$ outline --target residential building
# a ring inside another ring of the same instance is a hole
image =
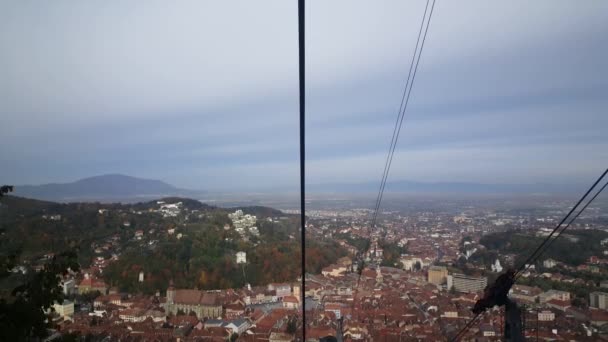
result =
[[[291,294],[291,286],[290,284],[278,283],[272,283],[268,285],[267,290],[270,291],[276,291],[276,297],[280,299],[281,298],[292,295]]]
[[[118,305],[118,306],[122,305],[122,298],[120,294],[112,294],[108,295],[102,295],[95,298],[94,303],[94,308],[98,308],[108,304]]]
[[[601,310],[591,310],[590,313],[590,317],[589,319],[592,325],[597,326],[602,326],[607,324],[608,322],[608,312]]]
[[[139,239],[141,239],[143,237],[144,233],[144,231],[142,230],[136,230],[135,234],[134,236]]]
[[[324,308],[326,312],[327,311],[335,313],[336,319],[340,319],[341,317],[342,305],[339,303],[326,303]]]
[[[428,257],[423,258],[419,257],[409,256],[402,256],[400,260],[403,266],[404,270],[408,271],[412,271],[418,268],[422,269],[428,266],[429,266],[432,261],[432,259]]]
[[[428,282],[433,284],[438,285],[444,284],[447,280],[448,272],[447,268],[443,266],[431,266],[428,271]]]
[[[543,261],[543,266],[546,268],[552,268],[556,266],[558,262],[552,259],[547,259]]]
[[[557,299],[552,299],[548,301],[544,304],[551,308],[565,312],[565,311],[571,307],[570,301],[565,301]]]
[[[542,310],[544,311],[538,312],[538,321],[554,321],[555,319],[555,313],[551,311],[547,310]]]
[[[239,318],[221,326],[225,328],[231,330],[232,333],[241,334],[247,330],[250,326],[249,322],[245,319],[244,318]]]
[[[338,277],[344,274],[347,270],[348,269],[344,266],[338,265],[331,265],[322,269],[322,275],[328,277]]]
[[[448,289],[454,288],[456,291],[470,293],[482,291],[484,290],[487,284],[487,277],[477,277],[464,275],[464,274],[455,273],[447,277]]]
[[[85,277],[78,286],[78,293],[81,294],[98,291],[102,294],[106,294],[107,289],[107,285],[101,280],[89,277]]]
[[[245,264],[246,262],[246,252],[242,251],[240,251],[236,253],[236,263],[239,264]]]
[[[608,293],[602,292],[596,292],[598,291],[590,293],[590,297],[589,302],[590,307],[597,308],[605,310],[608,309]]]
[[[64,319],[68,319],[71,320],[74,314],[74,303],[70,301],[66,300],[64,300],[62,304],[56,303],[53,304],[53,308],[58,315]]]
[[[119,313],[119,318],[124,321],[127,322],[142,322],[148,317],[145,315],[145,311],[144,309],[136,308],[126,308],[128,309],[120,310]]]
[[[220,319],[209,319],[205,321],[204,325],[204,329],[221,327],[227,324],[226,322]]]
[[[244,214],[242,210],[238,210],[233,213],[227,215],[232,221],[233,225],[237,231],[242,232],[246,229],[250,228],[255,226],[257,220],[256,216],[251,215],[247,214]],[[256,229],[257,231],[257,226]]]
[[[495,337],[496,335],[496,333],[494,327],[490,324],[484,323],[482,324],[481,324],[479,328],[482,333],[483,336],[486,337]]]
[[[235,319],[240,317],[244,315],[245,313],[245,303],[241,301],[238,301],[238,302],[225,305],[224,308],[224,316],[228,319]]]
[[[450,310],[446,310],[442,315],[441,313],[441,317],[450,318],[458,318],[458,312],[456,309],[452,309]]]
[[[285,298],[284,296],[282,303],[283,303],[283,307],[289,309],[298,309],[299,307],[299,300],[297,297],[293,296],[286,296]]]
[[[553,290],[553,289],[539,295],[539,300],[541,303],[545,303],[549,301],[550,300],[554,299],[562,301],[570,301],[571,297],[569,292],[565,291]]]
[[[510,291],[508,296],[519,302],[535,303],[539,296],[543,293],[541,288],[523,285],[514,285]]]
[[[74,293],[75,293],[75,283],[74,279],[67,279],[69,280],[64,280],[61,285],[62,286],[63,294],[66,295],[70,295]]]

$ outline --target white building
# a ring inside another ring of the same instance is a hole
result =
[[[591,294],[590,292],[589,306],[592,307],[601,309],[605,310],[608,309],[608,293],[600,292],[592,292]]]
[[[145,310],[141,309],[137,309],[127,308],[129,309],[120,310],[119,313],[119,318],[124,321],[127,322],[142,322],[147,318],[144,314]]]
[[[67,300],[64,300],[62,304],[56,303],[53,304],[53,308],[57,314],[63,318],[65,320],[72,320],[74,313],[74,303]]]
[[[419,265],[421,269],[430,266],[433,260],[430,259],[426,257],[424,259],[419,257],[403,255],[400,260],[403,266],[403,269],[407,271],[413,271],[416,267],[417,263]]]
[[[322,269],[322,275],[326,277],[338,277],[342,275],[346,272],[347,272],[347,268],[345,266],[337,265],[331,265]]]
[[[465,255],[466,259],[470,258],[477,250],[476,246],[475,248],[468,250],[466,250],[466,254]]]
[[[541,303],[545,303],[553,299],[561,301],[569,301],[571,300],[571,296],[569,292],[551,289],[539,295],[539,300]]]
[[[163,215],[163,217],[176,217],[181,211],[182,202],[179,202],[171,204],[167,204],[161,201],[163,203],[156,203],[160,204],[160,208],[159,210]]]
[[[242,234],[246,231],[250,231],[254,235],[260,234],[255,226],[257,219],[255,215],[244,214],[242,210],[237,210],[233,213],[227,215],[231,220],[234,227],[235,227],[236,231]]]
[[[551,259],[547,259],[543,261],[543,266],[546,268],[551,268],[556,266],[557,264],[557,262],[555,260]]]
[[[473,293],[483,291],[487,284],[487,277],[479,277],[469,276],[462,274],[455,273],[447,276],[447,285],[448,289],[454,288],[457,292]]]
[[[240,251],[236,253],[236,263],[239,264],[245,264],[246,262],[246,252],[242,251]]]
[[[245,319],[244,318],[240,318],[227,323],[222,325],[222,327],[223,327],[230,330],[234,334],[239,334],[239,335],[245,332],[250,326],[249,322]]]
[[[546,310],[544,310],[538,313],[538,321],[554,321],[555,319],[555,313],[551,312],[553,311]]]
[[[496,335],[496,333],[494,328],[492,325],[483,323],[485,324],[481,324],[480,329],[484,337],[495,337]]]
[[[75,293],[75,283],[74,279],[71,279],[63,281],[61,285],[63,290],[64,295],[70,295],[74,293]]]
[[[502,272],[503,268],[498,259],[497,258],[495,262],[491,267],[492,271],[498,273]]]
[[[471,219],[464,215],[453,216],[453,222],[459,224],[467,223],[471,222]]]
[[[249,231],[252,235],[259,236],[259,231],[257,227],[255,226],[249,228]]]

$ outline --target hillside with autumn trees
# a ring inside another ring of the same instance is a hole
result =
[[[176,287],[208,289],[235,288],[241,287],[248,283],[252,285],[264,285],[271,282],[280,282],[293,281],[301,275],[301,251],[300,242],[296,235],[299,224],[297,216],[276,222],[261,221],[259,226],[261,235],[255,242],[239,240],[238,236],[233,230],[223,230],[222,213],[215,221],[194,223],[184,226],[182,239],[172,238],[160,242],[154,250],[147,248],[141,249],[135,248],[128,251],[117,261],[112,263],[104,272],[104,279],[112,286],[118,286],[122,291],[152,293],[165,290],[172,279]],[[306,263],[308,272],[318,273],[321,269],[347,254],[343,248],[330,241],[307,241],[307,254]],[[237,251],[247,252],[247,263],[243,265],[236,264],[235,255]],[[143,283],[138,282],[139,271],[145,272],[145,279]]]
[[[99,274],[109,285],[125,292],[153,294],[157,291],[164,292],[172,280],[176,287],[208,289],[237,288],[249,283],[254,286],[275,282],[295,281],[301,274],[301,248],[298,215],[288,215],[272,208],[260,207],[237,208],[256,216],[259,234],[244,236],[235,231],[228,214],[237,210],[210,206],[195,200],[180,198],[166,198],[162,200],[130,204],[72,203],[64,204],[7,196],[0,209],[0,228],[10,245],[6,250],[18,250],[22,264],[33,266],[46,255],[75,249],[81,267],[94,269],[100,264],[105,265]],[[348,253],[332,240],[317,239],[307,241],[306,272],[315,273]],[[164,205],[178,203],[180,211],[174,215],[166,215],[159,209]],[[239,250],[247,253],[247,264],[237,264],[235,255]],[[144,273],[144,282],[138,280],[140,271]]]

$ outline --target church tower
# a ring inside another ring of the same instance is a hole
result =
[[[167,302],[168,304],[172,304],[174,303],[175,295],[175,289],[173,286],[173,280],[171,280],[169,286],[167,290]]]

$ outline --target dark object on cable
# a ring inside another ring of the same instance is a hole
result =
[[[474,306],[472,310],[473,313],[478,314],[495,306],[502,306],[506,304],[508,300],[507,295],[514,283],[515,274],[515,270],[510,269],[496,279],[495,283],[485,289],[483,298],[479,299]]]
[[[1,197],[5,194],[9,192],[13,192],[13,186],[5,185],[4,185],[0,187],[0,197]]]

